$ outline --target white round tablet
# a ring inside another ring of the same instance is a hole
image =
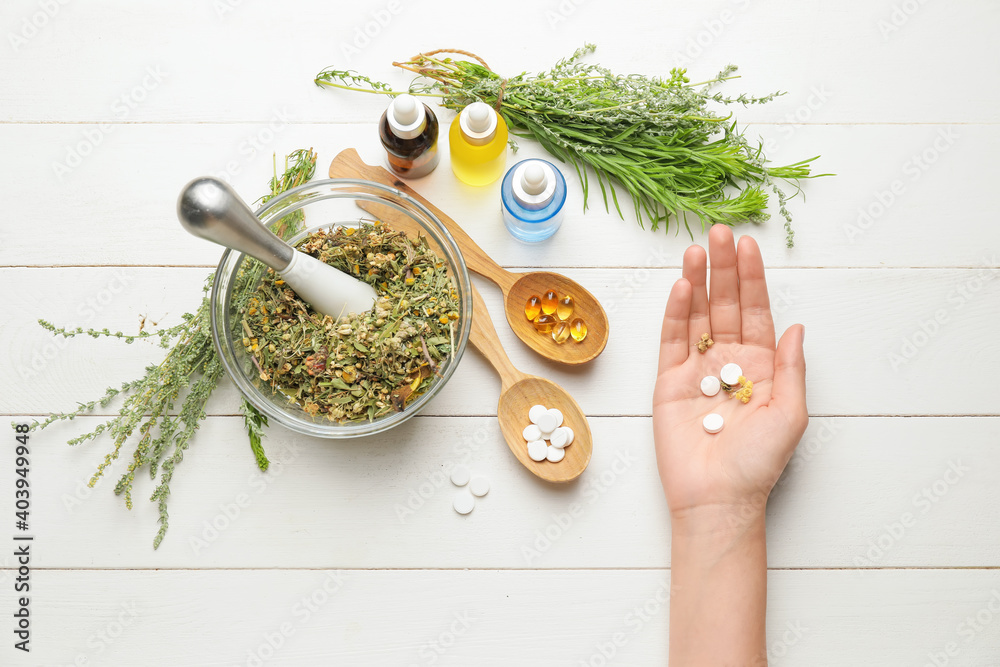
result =
[[[528,442],[541,439],[541,431],[536,424],[530,424],[525,427],[522,433],[523,438]]]
[[[716,413],[710,413],[703,419],[703,428],[709,433],[714,434],[720,432],[722,429],[724,424],[724,420],[722,416]]]
[[[702,393],[709,397],[717,395],[721,388],[720,378],[714,376],[705,376],[701,381],[701,389]]]
[[[738,378],[744,374],[740,366],[734,363],[728,363],[721,368],[720,377],[721,381],[728,385],[732,386],[740,384]]]
[[[561,449],[568,445],[568,435],[564,427],[557,427],[552,433],[549,439],[550,445]]]
[[[548,461],[555,463],[559,462],[564,458],[565,454],[565,450],[561,448],[555,447],[550,445],[547,449],[546,457]]]
[[[453,501],[453,507],[456,512],[463,515],[469,514],[474,509],[475,503],[475,499],[471,493],[465,488],[457,493]]]
[[[554,417],[556,422],[555,426],[556,428],[560,427],[563,423],[564,417],[562,412],[556,408],[552,408],[547,411]]]
[[[546,439],[558,425],[556,418],[550,411],[547,411],[540,415],[536,423],[542,434]]]
[[[486,477],[481,475],[477,475],[470,480],[469,489],[474,496],[479,497],[485,496],[490,491],[490,484]]]
[[[457,465],[453,470],[450,477],[452,483],[458,487],[465,486],[469,482],[471,475],[470,470],[465,465]]]
[[[530,421],[534,424],[538,424],[538,418],[543,414],[547,412],[547,408],[543,405],[533,405],[529,410],[528,416]]]
[[[537,462],[545,460],[548,446],[543,440],[537,440],[528,443],[527,448],[529,457],[533,460]]]
[[[572,428],[564,425],[564,426],[560,427],[567,435],[567,441],[565,446],[569,446],[574,442],[575,434]]]

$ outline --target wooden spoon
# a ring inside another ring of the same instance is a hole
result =
[[[558,273],[544,272],[515,273],[505,270],[489,257],[457,223],[399,179],[383,168],[364,163],[355,149],[346,149],[337,155],[330,166],[329,174],[331,178],[355,178],[368,180],[395,188],[426,206],[440,220],[455,240],[463,255],[469,270],[484,276],[499,286],[504,295],[505,315],[512,330],[529,347],[544,357],[566,364],[582,364],[595,358],[603,351],[608,341],[609,323],[604,309],[593,295],[576,282]],[[550,335],[539,334],[524,314],[524,305],[531,295],[542,296],[549,288],[561,295],[571,294],[575,302],[574,317],[580,317],[587,323],[588,336],[580,344],[572,340],[557,345]],[[380,214],[392,215],[388,207],[378,207]],[[375,206],[363,204],[362,208],[374,213]],[[405,223],[404,216],[394,216],[397,223]]]
[[[498,417],[505,440],[515,457],[530,471],[544,480],[559,483],[572,481],[582,473],[589,463],[592,452],[592,435],[585,415],[575,400],[560,386],[549,380],[524,373],[514,367],[501,345],[486,306],[477,290],[473,285],[473,314],[470,341],[494,367],[501,379],[501,393],[498,405]],[[564,414],[564,424],[573,429],[575,437],[571,445],[565,447],[565,457],[557,463],[546,461],[536,462],[529,457],[522,431],[530,422],[528,416],[529,409],[536,404],[558,409]]]

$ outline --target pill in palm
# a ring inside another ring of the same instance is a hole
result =
[[[716,413],[709,413],[703,420],[703,428],[709,433],[714,434],[720,432],[722,429],[724,424],[724,420],[722,416]]]
[[[721,381],[727,385],[734,386],[739,384],[739,378],[744,374],[740,366],[734,363],[728,363],[721,368],[720,375]]]
[[[560,461],[564,458],[565,454],[565,450],[561,448],[550,445],[547,448],[546,456],[547,460],[551,462],[556,463]]]
[[[551,433],[549,440],[551,446],[559,448],[565,448],[569,443],[569,435],[567,432],[566,427],[558,427]]]
[[[547,408],[543,405],[538,404],[531,407],[528,414],[530,422],[537,425],[539,423],[538,420],[542,415],[548,412]]]
[[[488,479],[480,474],[471,479],[469,485],[469,489],[472,494],[477,497],[485,496],[489,491],[490,487]]]
[[[525,427],[522,433],[523,438],[528,442],[542,439],[541,429],[535,424],[530,424]]]
[[[705,395],[710,397],[717,395],[721,387],[720,379],[715,376],[705,376],[701,381],[701,390]]]
[[[528,443],[527,448],[529,457],[537,463],[546,459],[548,446],[544,440],[537,440]]]
[[[475,503],[475,499],[468,489],[463,489],[457,493],[453,501],[453,507],[456,512],[463,515],[469,514],[474,509]]]

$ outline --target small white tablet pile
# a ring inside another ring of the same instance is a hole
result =
[[[455,486],[469,488],[462,488],[456,495],[453,501],[453,507],[456,512],[463,515],[469,514],[475,508],[475,498],[484,496],[490,491],[490,485],[486,477],[479,475],[473,476],[468,467],[460,464],[453,469],[450,479]]]
[[[549,409],[542,405],[534,405],[529,409],[528,416],[531,423],[523,430],[522,434],[526,442],[529,457],[536,462],[547,460],[554,463],[561,461],[565,455],[564,449],[573,442],[575,435],[571,427],[563,425],[564,417],[561,411],[555,408]]]
[[[705,396],[712,397],[718,394],[723,383],[731,387],[739,385],[739,378],[744,375],[742,369],[738,364],[728,363],[721,368],[719,376],[706,376],[701,380],[700,387],[702,392]],[[716,413],[709,413],[703,420],[703,427],[708,433],[713,434],[720,432],[725,424],[722,416]]]

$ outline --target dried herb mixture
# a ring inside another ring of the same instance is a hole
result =
[[[236,305],[244,334],[242,343],[258,370],[260,380],[301,406],[307,413],[340,423],[374,419],[399,410],[430,387],[439,369],[453,354],[459,314],[457,291],[444,261],[429,247],[426,238],[413,239],[379,221],[362,221],[358,228],[339,226],[332,231],[318,230],[297,244],[298,249],[372,285],[378,296],[373,310],[336,319],[314,312],[272,269],[265,272],[257,289]]]

